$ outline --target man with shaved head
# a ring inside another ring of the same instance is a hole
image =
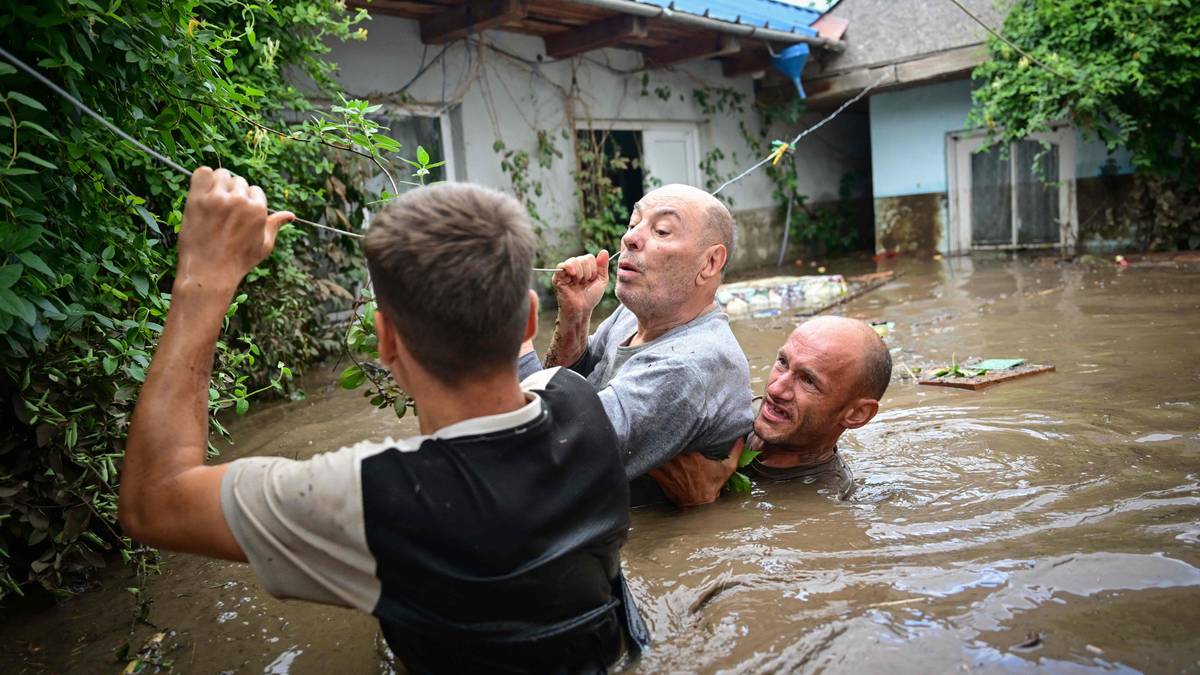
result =
[[[748,363],[729,327],[728,318],[715,302],[715,294],[734,245],[734,222],[726,207],[705,191],[682,185],[669,185],[649,192],[636,204],[621,245],[617,269],[616,295],[622,304],[589,336],[592,312],[603,296],[609,277],[609,252],[573,257],[559,264],[552,280],[558,302],[558,314],[545,365],[567,367],[587,377],[597,391],[617,434],[620,453],[631,485],[633,504],[662,499],[658,486],[643,475],[688,450],[723,459],[751,428],[753,419]],[[523,378],[542,368],[529,341],[523,347],[519,373]]]
[[[838,440],[846,430],[862,427],[874,417],[891,378],[891,355],[881,339],[866,322],[846,318],[825,316],[816,318],[798,326],[778,352],[746,447],[760,452],[742,471],[755,480],[777,481],[798,480],[815,485],[844,500],[854,488],[853,475],[838,451]],[[685,505],[705,503],[714,500],[737,463],[732,457],[723,463],[685,454],[652,474],[672,502]]]

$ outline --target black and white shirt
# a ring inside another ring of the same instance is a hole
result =
[[[522,382],[528,404],[513,412],[465,420],[426,436],[362,443],[300,461],[278,458],[250,458],[234,461],[223,480],[221,500],[226,520],[264,587],[274,595],[353,607],[376,616],[393,651],[412,672],[599,671],[620,654],[623,628],[634,632],[632,643],[642,642],[644,631],[621,578],[619,552],[627,537],[629,494],[612,427],[590,383],[571,371],[556,368],[537,373]]]

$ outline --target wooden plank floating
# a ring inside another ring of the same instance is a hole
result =
[[[992,370],[974,377],[961,377],[948,375],[940,377],[929,377],[919,380],[920,385],[940,386],[964,389],[976,391],[998,383],[1010,381],[1056,370],[1054,365],[1022,364],[1011,368],[1002,370]],[[960,368],[970,370],[980,364],[979,359],[960,364]]]

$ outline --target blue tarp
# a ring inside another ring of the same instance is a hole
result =
[[[817,31],[809,27],[822,15],[819,11],[795,6],[775,0],[638,0],[642,3],[731,23],[737,23],[806,35],[816,35]]]

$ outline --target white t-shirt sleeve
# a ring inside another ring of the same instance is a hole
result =
[[[378,444],[364,443],[299,461],[281,458],[246,458],[232,462],[221,483],[221,503],[224,517],[263,586],[274,596],[347,606],[371,613],[378,601],[382,586],[376,575],[376,560],[367,547],[360,470],[362,457],[387,448]]]

